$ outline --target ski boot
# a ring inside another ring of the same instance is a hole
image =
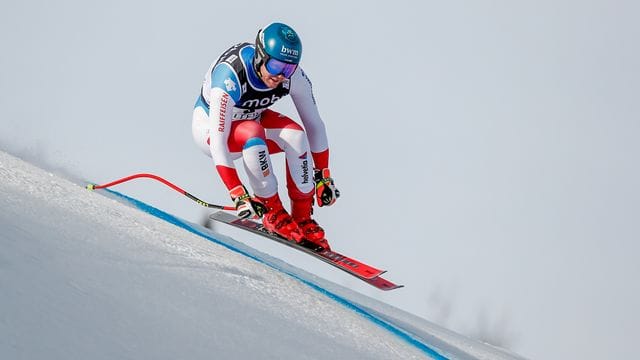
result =
[[[292,215],[293,219],[301,230],[302,233],[305,239],[325,249],[330,250],[330,246],[325,238],[325,234],[324,230],[311,216],[313,212],[313,197],[305,199],[291,199],[292,209]]]
[[[262,219],[262,222],[266,230],[271,233],[274,233],[288,240],[300,243],[304,238],[300,229],[286,210],[284,209],[277,193],[273,196],[268,198],[257,197],[265,207],[266,211]]]

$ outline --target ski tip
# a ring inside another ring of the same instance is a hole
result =
[[[379,289],[384,291],[388,291],[398,289],[404,287],[404,285],[398,285],[379,276],[371,279],[363,279],[364,281],[373,286]]]
[[[390,286],[379,288],[384,291],[389,291],[397,289],[404,288],[404,285],[398,285],[392,284],[394,285]]]
[[[95,188],[96,184],[95,184],[90,183],[86,185],[86,189],[89,190],[95,190]]]

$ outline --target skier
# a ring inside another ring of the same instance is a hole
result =
[[[339,195],[329,169],[329,149],[325,126],[319,114],[312,91],[312,84],[299,64],[302,53],[302,45],[297,33],[290,27],[281,23],[271,23],[258,31],[255,43],[240,43],[226,50],[206,73],[199,97],[194,107],[192,127],[194,140],[201,149],[213,159],[218,173],[227,188],[234,203],[239,217],[262,217],[264,228],[289,240],[300,242],[305,239],[328,249],[324,229],[312,218],[314,192],[319,206],[333,205]],[[287,191],[291,202],[291,214],[285,210],[279,197],[277,180],[272,170],[271,155],[284,151],[286,162]],[[290,94],[304,128],[289,117],[269,109],[276,101]],[[250,195],[238,176],[233,162],[241,157],[254,195]]]

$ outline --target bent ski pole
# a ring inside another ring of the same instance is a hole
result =
[[[102,189],[117,185],[134,179],[141,178],[148,178],[156,180],[164,184],[199,204],[202,206],[209,208],[214,208],[224,210],[235,210],[235,207],[231,206],[225,206],[213,204],[208,203],[196,197],[172,183],[156,175],[152,174],[145,173],[141,173],[128,176],[102,185],[92,184],[88,184],[86,187],[87,189],[92,190]]]

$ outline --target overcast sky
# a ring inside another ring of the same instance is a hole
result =
[[[638,164],[640,126],[639,3],[631,1],[559,1],[349,2],[246,2],[184,1],[179,4],[119,1],[24,1],[4,3],[0,12],[0,147],[78,179],[105,182],[140,171],[159,174],[207,201],[229,203],[227,192],[215,173],[211,159],[203,155],[191,139],[191,112],[205,71],[223,50],[240,41],[252,41],[259,27],[271,21],[284,21],[296,29],[303,42],[302,66],[312,79],[321,114],[329,131],[332,173],[343,196],[334,207],[315,212],[334,248],[390,270],[389,278],[405,284],[406,289],[382,294],[329,271],[325,276],[467,335],[480,336],[532,358],[548,359],[629,357],[640,319],[639,253],[640,175]],[[199,221],[204,209],[159,184],[142,181],[116,189],[189,220]],[[289,98],[280,102],[275,109],[297,118]]]

